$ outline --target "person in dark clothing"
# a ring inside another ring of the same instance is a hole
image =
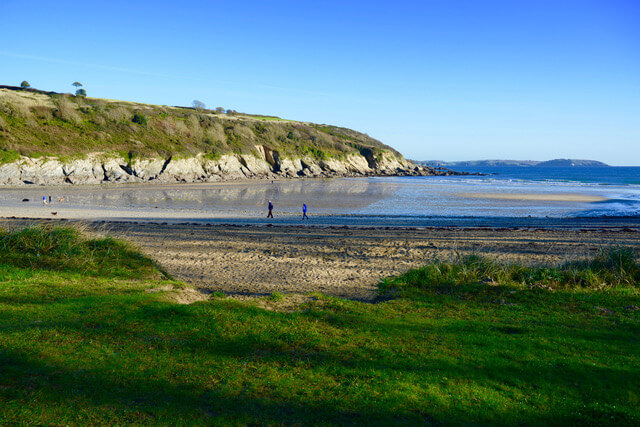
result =
[[[268,213],[267,218],[273,218],[273,207],[274,207],[271,201],[269,201],[268,204]]]
[[[305,204],[303,204],[303,214],[302,218],[303,220],[306,219],[308,220],[309,218],[307,215],[307,205]]]

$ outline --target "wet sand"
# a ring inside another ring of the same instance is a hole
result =
[[[551,194],[531,193],[460,193],[456,196],[467,198],[505,200],[538,201],[567,202],[587,203],[602,202],[608,200],[608,199],[604,197],[581,194],[561,194],[555,193]]]
[[[554,263],[593,255],[603,247],[610,245],[640,246],[640,231],[636,221],[622,228],[619,224],[597,228],[574,227],[565,229],[541,228],[441,227],[420,229],[386,228],[357,228],[345,226],[316,227],[283,225],[275,226],[137,222],[91,222],[87,225],[92,230],[122,238],[135,244],[145,253],[156,260],[175,278],[206,292],[221,291],[231,295],[265,295],[275,292],[302,294],[313,292],[372,302],[376,297],[377,284],[385,277],[396,275],[424,264],[430,260],[474,253],[505,261],[517,261],[529,264],[540,263]],[[22,227],[31,221],[13,219],[0,220],[0,228]]]

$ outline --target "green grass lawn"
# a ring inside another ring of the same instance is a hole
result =
[[[272,311],[222,298],[185,305],[170,303],[166,293],[148,290],[180,286],[125,244],[111,239],[89,239],[71,229],[31,228],[21,232],[0,233],[0,424],[104,424],[304,423],[369,424],[396,423],[565,424],[569,423],[640,424],[640,294],[637,282],[611,286],[593,279],[589,286],[562,285],[560,274],[510,276],[516,268],[501,268],[480,259],[435,264],[382,283],[384,302],[369,304],[321,296],[293,312]],[[596,275],[635,280],[637,263],[625,263],[623,274],[598,260],[572,269],[589,269]]]

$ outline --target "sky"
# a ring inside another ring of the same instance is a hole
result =
[[[314,1],[194,1],[34,1],[0,0],[2,22],[0,52],[0,85],[18,85],[25,79],[35,88],[61,92],[73,92],[72,82],[81,81],[89,96],[166,105],[190,105],[198,99],[208,106],[354,128],[394,147],[409,159],[445,161],[491,159],[546,160],[557,158],[595,159],[614,165],[640,166],[640,0],[570,0]]]

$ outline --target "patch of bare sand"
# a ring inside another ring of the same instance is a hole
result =
[[[173,277],[197,288],[211,292],[220,291],[236,298],[264,297],[275,293],[306,295],[315,292],[340,297],[368,301],[376,299],[378,283],[386,277],[397,275],[435,259],[449,258],[472,253],[489,256],[500,261],[515,261],[527,264],[554,263],[591,256],[604,246],[614,244],[636,246],[640,243],[640,232],[607,231],[496,230],[480,229],[375,230],[332,228],[215,226],[140,224],[126,225],[113,223],[106,226],[108,233],[134,242],[146,253],[157,260]]]
[[[380,280],[423,265],[432,259],[444,259],[470,254],[487,256],[499,261],[529,264],[555,263],[592,256],[604,247],[612,245],[640,247],[640,233],[631,229],[608,230],[478,229],[447,228],[425,229],[390,229],[318,228],[287,226],[275,227],[140,223],[115,223],[86,223],[87,230],[128,240],[158,262],[175,279],[185,282],[191,290],[168,289],[159,291],[177,294],[172,297],[177,302],[188,303],[210,298],[215,291],[224,292],[228,298],[257,300],[264,299],[266,305],[276,305],[281,298],[268,298],[277,292],[284,294],[284,298],[301,298],[301,304],[313,300],[313,293],[367,301],[375,300]],[[25,226],[33,221],[13,220],[0,220],[0,227],[11,228]]]

